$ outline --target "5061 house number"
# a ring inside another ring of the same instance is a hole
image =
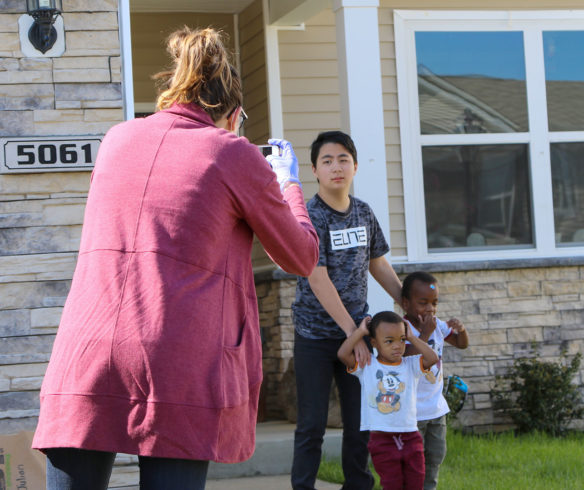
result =
[[[0,173],[30,173],[92,170],[101,138],[97,137],[70,138],[42,137],[32,137],[30,138],[5,138],[0,140],[2,159],[0,163]]]

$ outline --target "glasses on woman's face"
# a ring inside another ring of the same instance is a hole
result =
[[[242,107],[239,115],[238,124],[238,130],[240,130],[243,126],[245,122],[248,118],[247,114],[245,112]]]
[[[248,117],[242,107],[238,117],[237,127],[236,131],[238,132],[243,126]],[[235,108],[231,110],[227,116],[228,120],[238,108],[240,106],[236,106]]]

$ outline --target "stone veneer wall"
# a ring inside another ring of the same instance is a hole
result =
[[[0,434],[34,429],[38,412],[38,391],[50,355],[52,344],[75,264],[90,172],[63,172],[16,175],[0,175]],[[66,51],[58,58],[25,58],[20,49],[18,18],[26,12],[26,2],[22,0],[0,0],[0,137],[15,136],[39,136],[103,135],[112,125],[123,120],[117,0],[63,0]]]
[[[281,390],[282,378],[288,369],[290,361],[293,357],[294,335],[291,306],[295,296],[296,280],[282,273],[276,273],[273,279],[264,274],[256,279],[256,287],[258,299],[260,324],[263,344],[263,372],[264,376],[263,387],[265,398],[262,402],[266,419],[280,419],[285,418],[287,400],[280,395],[287,390]]]
[[[561,349],[565,349],[569,359],[578,352],[584,353],[584,265],[541,267],[506,268],[500,269],[485,265],[484,269],[452,271],[431,271],[439,282],[440,292],[439,317],[445,320],[455,316],[464,322],[469,331],[470,347],[464,351],[448,345],[444,351],[445,375],[456,374],[462,376],[469,386],[469,396],[464,408],[458,416],[459,423],[467,430],[477,433],[508,428],[509,421],[494,412],[489,394],[496,375],[504,373],[514,359],[531,354],[531,343],[535,342],[539,347],[539,356],[546,361],[558,361]],[[273,418],[284,417],[286,400],[278,395],[289,362],[293,355],[293,329],[290,312],[290,304],[294,296],[295,280],[280,273],[270,282],[263,278],[258,278],[258,294],[261,324],[264,335],[264,374],[267,391],[267,416]],[[402,279],[408,271],[418,270],[410,265],[402,266],[396,265],[396,270]],[[575,379],[584,395],[584,367]],[[580,420],[577,427],[584,427]]]

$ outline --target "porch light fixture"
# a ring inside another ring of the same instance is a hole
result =
[[[57,17],[62,11],[62,0],[27,0],[27,13],[33,17],[34,21],[28,33],[28,37],[32,45],[36,49],[44,54],[52,47],[57,39],[57,33],[53,25]]]

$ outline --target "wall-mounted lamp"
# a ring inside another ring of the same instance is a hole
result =
[[[57,17],[62,11],[62,0],[27,0],[27,13],[33,17],[34,21],[28,33],[28,37],[31,43],[36,49],[44,54],[54,45],[57,38],[57,33],[53,25]]]

